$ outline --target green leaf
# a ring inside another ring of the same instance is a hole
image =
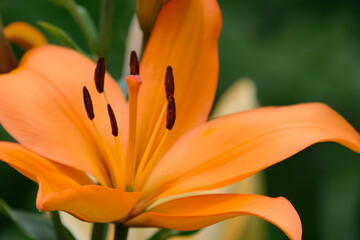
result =
[[[94,23],[87,9],[82,6],[77,4],[74,0],[48,0],[51,2],[66,9],[76,22],[84,35],[89,47],[92,54],[93,55],[97,55],[98,34]]]
[[[31,213],[19,210],[11,209],[0,197],[0,214],[6,217],[16,224],[17,227],[28,237],[35,240],[52,240],[56,239],[56,234],[55,234],[51,220],[44,215],[39,213]],[[75,240],[72,234],[67,230],[66,235],[67,233],[67,240]]]
[[[107,239],[109,224],[107,223],[95,223],[93,224],[91,240],[105,240]]]
[[[165,240],[171,238],[169,237],[181,236],[185,237],[186,236],[190,236],[198,232],[200,230],[188,231],[182,231],[167,229],[161,229],[152,236],[149,240]]]
[[[76,5],[77,16],[78,15],[79,15],[79,19],[78,19],[74,17],[77,21],[79,26],[83,32],[88,42],[89,46],[89,47],[94,55],[97,54],[98,34],[97,30],[91,17],[87,9],[84,7],[80,5]]]
[[[54,4],[59,6],[64,7],[66,6],[66,0],[50,0],[48,1]]]
[[[41,214],[33,214],[17,210],[13,210],[0,198],[0,214],[8,218],[13,221],[24,234],[33,239],[45,240],[46,239],[56,239],[55,234],[52,228],[51,222]]]
[[[65,31],[58,27],[54,25],[47,22],[39,21],[38,24],[40,26],[51,35],[56,39],[61,42],[64,46],[68,47],[80,52],[84,53],[84,52],[74,41]]]
[[[112,34],[111,38],[109,56],[107,60],[108,64],[107,63],[108,70],[112,75],[113,77],[117,79],[121,77],[121,73],[124,59],[126,42],[129,27],[131,20],[134,15],[135,11],[135,1],[131,0],[125,0],[121,1],[114,1],[114,17],[112,27]],[[128,59],[125,59],[125,62],[128,62]]]
[[[116,80],[122,76],[122,68],[124,60],[126,42],[129,26],[135,12],[135,0],[123,0],[119,1],[115,0],[114,2],[113,19],[110,43],[107,61],[107,69]],[[95,54],[92,50],[92,56],[98,56],[98,45],[99,37],[96,26],[92,23],[84,23],[86,18],[80,18],[78,13],[75,13],[79,10],[74,11],[74,0],[49,0],[69,12],[76,21],[82,31],[86,30],[89,33],[81,35],[85,36],[87,45],[91,48],[92,42],[95,43]],[[99,10],[100,5],[100,1],[86,1],[82,0],[81,5],[85,7],[91,14],[92,18],[95,23],[99,20],[96,14]],[[74,33],[74,26],[67,26],[67,29],[71,29]],[[83,24],[79,24],[79,19],[82,19]],[[86,26],[86,25],[90,26],[84,29],[80,26]],[[129,61],[125,58],[125,62]],[[86,51],[85,47],[82,48]]]

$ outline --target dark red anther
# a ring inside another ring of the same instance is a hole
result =
[[[104,81],[106,69],[105,59],[102,57],[100,57],[97,62],[97,65],[95,71],[94,77],[96,88],[99,93],[102,93],[104,90]]]
[[[92,120],[93,120],[95,116],[94,115],[93,106],[92,102],[91,97],[87,88],[84,85],[83,90],[83,98],[86,111],[89,119]]]
[[[118,136],[118,127],[115,115],[113,110],[110,104],[108,104],[107,107],[108,113],[110,120],[112,131],[112,135],[116,137]]]
[[[166,70],[165,79],[165,88],[167,100],[170,97],[168,96],[174,95],[174,82],[173,71],[171,66],[168,66]]]
[[[170,95],[168,98],[167,115],[166,129],[171,130],[173,127],[175,122],[176,116],[176,111],[175,100],[173,95]]]

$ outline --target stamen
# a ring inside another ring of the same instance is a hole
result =
[[[83,88],[83,98],[86,111],[89,119],[92,120],[93,120],[95,116],[94,115],[93,106],[92,102],[91,97],[87,88],[86,87],[85,85]]]
[[[166,70],[165,79],[165,86],[166,96],[168,100],[169,98],[169,96],[174,95],[174,82],[173,71],[171,66],[168,66]]]
[[[93,106],[90,94],[85,85],[83,88],[83,98],[85,107],[88,117],[91,121],[93,127],[98,137],[99,138],[100,138],[100,134],[93,120],[94,119],[94,115]],[[101,162],[101,164],[98,162],[93,163],[98,166],[100,170],[102,177],[102,179],[98,179],[101,184],[105,186],[111,187],[115,186],[114,185],[112,181],[113,178],[109,169],[108,166],[107,162]],[[104,147],[101,149],[105,149]]]
[[[111,162],[111,154],[110,150],[106,144],[103,140],[99,131],[94,121],[91,121],[93,127],[101,145],[101,150],[105,157],[101,159],[102,166],[105,170],[106,173],[103,175],[107,177],[108,181],[109,182],[107,186],[111,187],[115,187],[116,185],[116,180],[115,176],[116,176],[114,172],[115,168],[112,167]]]
[[[99,93],[102,93],[104,90],[104,81],[106,69],[105,59],[102,57],[100,57],[97,62],[97,65],[95,70],[94,77],[96,88]]]
[[[167,116],[167,120],[166,127],[168,130],[172,130],[173,127],[176,119],[176,111],[175,100],[173,96],[174,95],[170,95],[168,99]]]
[[[156,160],[157,160],[164,145],[165,144],[170,131],[168,130],[166,130],[155,150],[151,155],[147,162],[144,164],[140,170],[141,170],[139,177],[138,179],[137,177],[135,184],[134,191],[140,191],[140,190],[148,177],[155,166],[157,162]]]
[[[108,177],[108,182],[109,182],[107,186],[114,187],[119,187],[122,181],[120,180],[120,176],[118,172],[118,165],[116,162],[116,157],[115,155],[115,159],[111,150],[109,146],[104,140],[99,130],[96,126],[95,122],[92,120],[91,122],[96,134],[100,144],[100,150],[105,158],[101,158],[101,163],[102,163],[106,173],[103,175]],[[115,114],[114,113],[110,105],[108,105],[108,110],[111,121],[112,127],[113,129],[113,124],[115,124],[116,130],[112,129],[112,134],[117,133],[117,125],[115,117],[115,115],[111,116],[111,114]]]
[[[139,64],[136,52],[134,51],[132,51],[130,57],[130,74],[133,75],[139,75]]]
[[[125,180],[126,176],[126,163],[124,157],[125,156],[121,145],[119,141],[119,140],[118,136],[114,136],[115,150],[115,154],[116,164],[118,167],[118,173],[119,174],[115,175],[119,177],[119,180],[117,180],[117,188],[124,189],[126,189],[125,184],[126,184]]]
[[[162,110],[155,125],[153,132],[144,152],[144,153],[139,163],[139,165],[137,169],[137,175],[141,174],[143,171],[148,162],[149,161],[154,150],[153,148],[154,148],[155,141],[158,136],[159,133],[161,128],[163,125],[165,114],[167,111],[167,107],[166,103],[165,103],[162,108]]]
[[[105,180],[101,180],[102,185],[115,188],[125,189],[125,163],[124,156],[118,137],[119,130],[114,112],[111,106],[104,90],[104,79],[106,71],[105,61],[104,58],[99,58],[97,64],[94,75],[95,85],[98,92],[103,95],[106,103],[112,130],[112,135],[114,136],[115,148],[116,149],[112,149],[108,143],[104,139],[102,135],[96,126],[95,122],[93,121],[94,117],[93,105],[91,99],[88,89],[84,85],[83,92],[84,102],[87,114],[91,122],[100,144],[100,151],[103,155],[100,161],[96,163],[102,171],[102,175]]]
[[[153,131],[150,139],[147,145],[138,167],[137,172],[137,176],[135,184],[135,190],[139,190],[139,186],[142,186],[143,182],[144,181],[156,162],[156,160],[162,148],[165,143],[170,130],[173,128],[176,118],[176,108],[174,94],[174,90],[175,90],[173,73],[171,65],[166,68],[165,81],[165,85],[166,97],[168,104],[164,103],[163,107]],[[166,127],[165,132],[161,127],[164,121],[165,115],[166,111]],[[159,142],[155,145],[155,141]]]
[[[107,107],[110,120],[112,131],[112,135],[115,137],[119,136],[118,135],[118,127],[115,115],[113,110],[110,104],[107,104]]]

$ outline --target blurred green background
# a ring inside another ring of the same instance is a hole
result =
[[[303,102],[319,101],[329,105],[345,117],[356,129],[360,131],[360,111],[358,107],[360,102],[360,2],[356,0],[274,0],[270,1],[258,0],[220,0],[223,17],[223,27],[219,45],[220,53],[220,71],[217,98],[238,78],[246,76],[254,80],[258,90],[258,97],[261,105],[285,105]],[[284,196],[293,204],[302,219],[303,229],[303,239],[324,239],[328,240],[347,239],[360,239],[360,159],[358,155],[338,145],[331,143],[323,143],[311,147],[289,159],[266,170],[267,196]],[[86,49],[85,39],[69,14],[63,9],[55,6],[46,0],[0,0],[0,12],[5,25],[13,21],[24,21],[34,24],[40,20],[49,22],[59,26],[71,35],[79,45]],[[13,207],[35,211],[36,185],[0,161],[0,196]],[[110,71],[116,78],[120,78],[127,28],[134,10],[134,2],[130,0],[116,1],[114,27],[109,65]],[[0,239],[20,239],[25,238],[5,219],[0,216]],[[99,16],[99,0],[78,0],[77,2],[87,8],[97,24]],[[285,235],[271,224],[267,224],[267,239],[286,239]],[[0,139],[9,139],[8,135],[2,131]],[[58,43],[55,39],[48,37],[54,43]]]

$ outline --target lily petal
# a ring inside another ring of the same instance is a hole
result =
[[[0,159],[4,161],[32,180],[38,182],[39,186],[39,190],[37,198],[37,206],[40,211],[49,211],[60,210],[68,212],[86,221],[95,222],[110,222],[122,219],[127,215],[136,202],[141,193],[130,193],[115,189],[95,185],[84,173],[58,163],[50,161],[28,150],[19,144],[6,142],[0,142]]]
[[[92,222],[109,222],[120,221],[125,218],[138,199],[141,193],[137,192],[126,192],[121,190],[95,185],[91,185],[81,186],[69,178],[65,178],[58,173],[48,172],[43,172],[38,178],[40,183],[37,201],[37,208],[41,211],[52,211],[59,210],[67,212],[85,221]]]
[[[139,144],[138,151],[142,154],[152,134],[155,125],[166,102],[164,82],[166,68],[170,65],[173,69],[175,80],[175,99],[177,107],[177,121],[166,142],[164,149],[187,130],[207,120],[215,94],[218,75],[218,61],[217,42],[221,26],[220,10],[217,1],[213,0],[172,0],[163,6],[158,16],[140,64],[140,72],[143,82],[139,97],[139,120],[137,140]],[[165,131],[165,117],[163,116],[162,130]]]
[[[161,160],[145,184],[144,194],[154,191],[162,186],[164,191],[161,195],[171,195],[189,191],[214,189],[234,183],[289,157],[315,143],[327,141],[336,142],[360,153],[360,135],[340,115],[326,105],[317,103],[309,103],[282,107],[267,107],[231,115],[213,120],[190,132],[178,141]]]
[[[0,76],[0,122],[9,133],[23,145],[33,151],[45,157],[90,173],[100,181],[105,172],[97,165],[102,156],[100,141],[93,141],[98,138],[85,112],[82,93],[82,87],[87,84],[93,96],[93,102],[96,116],[95,122],[104,139],[112,143],[110,122],[107,118],[107,112],[105,100],[95,92],[93,77],[95,66],[90,60],[74,51],[59,47],[51,46],[45,46],[29,51],[22,60],[18,69],[9,73]],[[113,107],[118,115],[126,111],[125,99],[114,81],[108,76],[106,88],[110,101],[114,103]],[[125,129],[123,119],[125,114],[119,120],[121,129]],[[42,66],[46,64],[46,69]]]
[[[101,176],[101,172],[94,162],[96,162],[99,156],[94,143],[86,128],[82,124],[79,120],[71,107],[57,90],[42,77],[35,73],[25,70],[16,70],[10,74],[0,75],[0,122],[7,131],[24,146],[35,152],[53,160],[82,170],[90,173],[100,180]]]
[[[65,176],[69,177],[79,184],[83,185],[92,184],[94,183],[92,181],[85,173],[64,165],[51,161],[40,156],[30,151],[19,144],[15,143],[7,142],[0,142],[0,159],[10,165],[22,174],[32,180],[37,182],[37,174],[44,172],[57,172]]]
[[[87,87],[90,93],[94,107],[95,115],[96,116],[94,120],[100,132],[109,142],[113,142],[113,137],[111,133],[111,128],[109,121],[107,110],[107,103],[103,95],[98,93],[96,89],[94,79],[95,63],[83,55],[73,50],[67,48],[52,45],[48,45],[30,51],[21,59],[20,66],[35,72],[42,76],[52,83],[57,90],[61,93],[77,112],[80,112],[79,117],[90,126],[85,110],[82,95],[82,90],[83,86]],[[110,75],[106,73],[104,90],[115,113],[119,127],[119,135],[123,137],[122,142],[126,143],[127,139],[128,123],[128,113],[126,100],[121,90],[115,81]]]
[[[218,194],[214,195],[202,195],[176,199],[154,207],[125,223],[127,226],[143,226],[165,228],[187,231],[200,229],[224,220],[238,216],[245,215],[250,215],[259,217],[274,224],[284,231],[285,234],[291,239],[300,240],[302,233],[301,221],[296,211],[288,200],[282,197],[272,198],[259,195],[227,194]]]

